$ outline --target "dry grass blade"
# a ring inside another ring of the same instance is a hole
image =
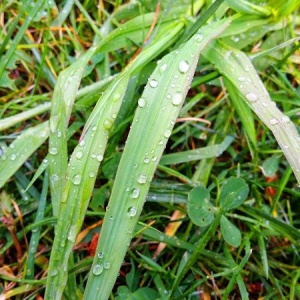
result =
[[[227,27],[229,21],[222,21],[206,27],[199,32],[180,48],[166,56],[161,60],[150,78],[142,96],[138,102],[138,106],[117,173],[104,221],[99,242],[85,293],[84,299],[108,299],[110,293],[116,279],[125,254],[133,234],[135,225],[141,212],[153,175],[180,110],[183,103],[195,70],[200,52],[209,42]]]

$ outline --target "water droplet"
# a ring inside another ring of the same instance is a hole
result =
[[[127,213],[128,211],[128,215],[131,217],[134,217],[136,215],[137,211],[136,207],[135,206],[131,206],[130,208],[129,206]]]
[[[90,178],[93,178],[95,175],[92,171],[89,175]]]
[[[145,162],[143,163],[147,163],[146,164],[150,162],[150,159],[146,157],[146,159],[145,157],[143,161]]]
[[[110,129],[113,123],[112,121],[106,118],[104,121],[103,126],[105,129]]]
[[[80,147],[81,145],[81,147],[85,145],[85,140],[81,140],[79,144]]]
[[[97,158],[98,162],[101,162],[103,159],[103,155],[101,154],[96,156],[98,157]]]
[[[166,130],[164,133],[164,137],[169,138],[171,135],[171,130]]]
[[[204,34],[198,33],[195,37],[196,42],[199,43],[203,40],[204,36],[202,35]]]
[[[157,160],[157,156],[153,156],[152,158],[153,159],[151,160],[155,162]]]
[[[177,105],[181,104],[183,100],[183,96],[182,92],[178,91],[176,92],[175,92],[172,98],[172,101],[173,105]]]
[[[238,76],[238,81],[243,82],[247,79],[246,78],[242,76],[240,76],[239,78]]]
[[[250,92],[246,94],[246,99],[251,102],[256,102],[258,99],[257,95],[253,92]]]
[[[282,116],[282,123],[286,124],[290,122],[291,121],[289,117],[287,116]]]
[[[154,79],[151,79],[149,83],[149,84],[152,88],[156,88],[158,85],[158,81]]]
[[[121,98],[121,94],[119,93],[115,93],[113,97],[113,102],[117,101]]]
[[[99,259],[102,259],[104,256],[105,255],[101,252],[100,251],[97,255]]]
[[[162,64],[160,68],[160,71],[162,74],[165,70],[166,72],[167,66],[167,64],[165,63],[163,64]]]
[[[57,137],[60,138],[62,134],[61,135],[61,131],[58,130],[57,133]]]
[[[110,263],[109,262],[105,262],[103,266],[105,270],[109,269],[110,267]]]
[[[97,127],[96,125],[92,127],[92,131],[96,131]]]
[[[17,155],[15,154],[11,154],[10,159],[10,160],[14,161],[16,159]]]
[[[103,265],[101,264],[96,264],[93,268],[92,272],[93,272],[94,275],[100,275],[103,271]]]
[[[270,121],[271,126],[272,125],[275,125],[279,123],[278,119],[274,118],[273,117]]]
[[[77,174],[73,176],[72,180],[73,184],[78,185],[80,184],[81,180],[81,175],[79,174]]]
[[[179,64],[178,68],[181,73],[187,73],[189,69],[190,65],[189,64],[186,60],[183,60],[179,62]]]
[[[52,147],[49,149],[49,153],[53,155],[55,155],[59,152],[58,151],[56,147]]]
[[[141,184],[145,184],[147,180],[147,176],[143,175],[144,174],[139,174],[137,180],[137,182]]]
[[[135,189],[132,189],[131,193],[131,197],[135,199],[139,197],[140,191],[138,188],[133,188]]]
[[[163,145],[164,143],[163,139],[162,141],[161,139],[159,142],[159,145]]]
[[[83,152],[82,151],[78,151],[76,154],[76,158],[79,159],[81,159],[83,156]]]
[[[15,145],[14,147],[14,144],[10,144],[9,148],[14,149]]]
[[[138,106],[140,107],[144,107],[146,103],[145,99],[144,98],[140,98],[138,101]]]

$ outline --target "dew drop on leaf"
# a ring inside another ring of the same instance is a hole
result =
[[[178,91],[176,92],[175,92],[172,98],[172,101],[173,105],[177,105],[181,104],[183,100],[183,96],[182,92]]]
[[[190,65],[189,64],[186,60],[183,60],[179,62],[179,66],[178,67],[180,72],[183,73],[187,73],[189,69]]]
[[[158,81],[154,79],[151,79],[149,83],[149,84],[152,88],[156,88],[158,85]]]
[[[100,275],[103,271],[103,265],[101,264],[96,264],[93,268],[92,272],[93,272],[94,275]]]
[[[79,174],[77,174],[73,176],[72,181],[74,185],[79,185],[81,181],[81,175]]]

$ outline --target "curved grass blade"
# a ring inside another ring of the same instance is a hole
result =
[[[158,163],[176,120],[186,95],[196,67],[199,54],[205,46],[228,26],[229,21],[220,21],[204,28],[179,49],[170,53],[161,60],[150,78],[142,96],[138,102],[138,106],[121,160],[118,169],[105,217],[92,268],[85,292],[84,299],[94,300],[99,299],[108,299],[113,287],[140,214],[153,176]]]
[[[99,166],[102,160],[111,128],[122,104],[122,100],[127,86],[128,81],[131,75],[136,72],[172,43],[173,43],[184,24],[180,23],[169,31],[169,35],[163,37],[158,34],[157,41],[143,51],[143,55],[138,56],[116,80],[112,83],[99,100],[94,110],[90,116],[83,130],[79,145],[75,149],[71,157],[67,171],[66,182],[64,187],[58,215],[57,233],[54,242],[50,260],[49,271],[45,299],[60,299],[68,276],[68,260],[77,235],[81,227],[84,218],[88,203],[92,193]]]
[[[4,185],[7,180],[16,172],[31,155],[33,153],[43,144],[48,137],[49,131],[49,125],[47,121],[43,123],[38,125],[27,130],[16,139],[15,141],[11,143],[9,147],[5,149],[0,157],[1,164],[0,165],[0,188]]]
[[[213,42],[207,49],[204,54],[231,83],[241,97],[251,108],[261,120],[272,132],[291,166],[299,184],[300,184],[300,161],[299,157],[300,149],[300,138],[295,126],[288,116],[284,115],[277,107],[275,102],[271,100],[269,95],[247,55],[238,50],[226,46],[226,45],[219,42]]]
[[[182,152],[163,155],[159,163],[161,165],[167,165],[193,161],[208,158],[217,157],[221,155],[230,145],[233,142],[234,138],[233,136],[227,136],[222,143],[197,149],[185,151]]]

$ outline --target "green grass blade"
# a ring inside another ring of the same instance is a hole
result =
[[[299,158],[300,148],[300,138],[295,126],[288,116],[284,115],[277,107],[275,102],[271,100],[269,95],[247,55],[238,50],[231,48],[229,48],[224,44],[217,42],[210,45],[204,54],[231,83],[235,88],[237,92],[242,98],[251,108],[262,121],[272,132],[291,166],[299,184],[300,184],[300,162]]]
[[[48,137],[49,131],[49,127],[48,122],[46,122],[28,129],[18,137],[15,141],[11,143],[9,147],[5,149],[0,157],[1,162],[0,167],[0,187],[2,187],[5,183],[23,164],[45,141]]]
[[[61,73],[57,81],[52,98],[52,103],[50,121],[49,153],[49,169],[51,193],[54,215],[57,215],[60,201],[64,185],[67,166],[67,130],[69,121],[76,95],[83,73],[85,65],[86,65],[96,49],[95,47],[92,47],[72,65]]]
[[[99,100],[95,108],[86,123],[81,136],[79,145],[75,148],[70,160],[69,165],[66,172],[67,176],[60,203],[57,230],[50,259],[49,270],[45,299],[60,298],[64,289],[67,278],[68,262],[68,258],[71,252],[77,235],[83,222],[88,203],[92,193],[99,166],[103,158],[110,131],[121,106],[123,98],[130,76],[166,48],[170,42],[173,42],[183,25],[180,23],[169,31],[169,35],[159,40],[160,34],[154,43],[143,51],[143,55],[137,57],[119,77],[112,83]]]
[[[227,136],[222,143],[197,149],[185,151],[183,152],[175,153],[164,155],[162,157],[159,164],[162,165],[178,164],[179,163],[187,162],[220,156],[230,145],[233,142],[234,138],[233,136]]]
[[[176,120],[192,79],[197,63],[200,52],[207,44],[227,27],[228,21],[222,21],[206,27],[198,33],[179,49],[164,57],[160,62],[151,76],[140,100],[120,163],[109,202],[93,264],[85,292],[84,299],[94,300],[99,299],[108,299],[134,231],[135,225],[141,212],[154,172]]]

